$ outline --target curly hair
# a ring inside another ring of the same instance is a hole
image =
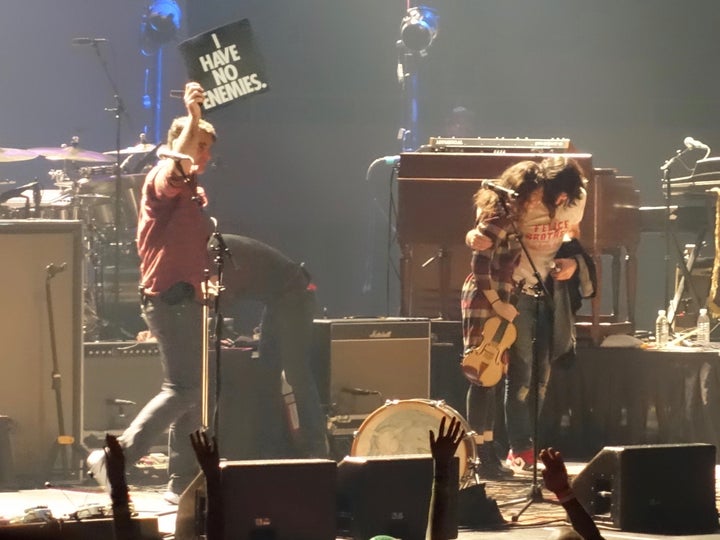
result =
[[[574,159],[559,154],[545,159],[540,163],[543,179],[543,202],[553,218],[557,208],[556,202],[561,194],[565,194],[569,197],[565,205],[573,207],[582,197],[587,181],[581,167]]]
[[[528,160],[519,162],[507,168],[495,183],[499,186],[507,188],[516,192],[517,196],[508,207],[512,218],[518,221],[524,215],[531,194],[541,187],[543,191],[542,201],[552,218],[556,214],[558,197],[562,194],[566,194],[568,198],[566,205],[573,206],[582,198],[587,181],[580,166],[574,159],[559,155],[546,158],[540,163]],[[482,188],[475,193],[473,201],[481,216],[499,212],[500,198],[494,190]]]
[[[525,211],[530,195],[542,186],[542,169],[537,162],[527,160],[519,162],[507,168],[495,183],[499,186],[513,190],[518,194],[509,207],[512,218],[517,219],[521,218]],[[501,203],[498,193],[486,188],[482,188],[475,193],[473,202],[483,216],[497,212],[497,208]]]

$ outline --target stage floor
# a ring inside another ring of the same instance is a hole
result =
[[[548,502],[534,502],[513,522],[513,515],[521,510],[523,503],[506,505],[506,503],[524,498],[532,485],[532,474],[524,473],[511,481],[486,483],[487,496],[497,502],[506,524],[493,529],[471,530],[461,528],[458,538],[462,540],[497,540],[547,538],[553,530],[567,525],[563,508],[551,501],[553,497],[548,491],[542,491]],[[109,496],[95,485],[79,485],[75,483],[62,488],[56,487],[0,492],[0,517],[8,518],[24,515],[25,509],[41,505],[47,506],[56,518],[66,517],[83,506],[97,504],[103,505],[109,503]],[[145,482],[131,485],[131,497],[139,516],[157,519],[158,529],[162,537],[168,539],[174,538],[176,513],[177,507],[163,501],[164,484]],[[691,537],[647,534],[620,531],[597,520],[604,538],[621,540],[659,538],[667,540]],[[572,477],[582,471],[586,464],[572,461],[567,467]],[[706,538],[720,539],[720,530],[716,533],[691,536],[700,539]],[[716,501],[720,500],[720,485],[716,485]],[[720,477],[720,465],[716,469],[716,478]]]

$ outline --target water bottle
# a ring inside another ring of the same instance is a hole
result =
[[[662,309],[658,311],[658,316],[656,320],[656,330],[655,334],[656,344],[656,348],[660,349],[666,347],[669,339],[669,323],[666,314],[666,310]]]
[[[696,343],[699,345],[704,347],[709,345],[710,341],[710,320],[706,308],[700,308],[697,323],[697,328]]]

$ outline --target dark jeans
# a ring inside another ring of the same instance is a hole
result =
[[[261,336],[259,346],[259,356],[262,362],[270,362],[277,374],[276,380],[280,381],[280,371],[284,370],[287,382],[292,386],[300,425],[298,445],[303,457],[327,458],[329,453],[326,431],[326,417],[321,405],[316,382],[310,365],[310,353],[312,334],[313,316],[315,312],[315,297],[313,292],[305,289],[296,289],[285,293],[279,298],[266,303],[261,322]],[[265,436],[274,441],[281,440],[281,436],[275,430],[275,426],[269,426]]]
[[[198,470],[196,459],[189,438],[190,433],[201,427],[202,327],[202,306],[191,298],[184,299],[172,305],[158,298],[146,297],[142,307],[143,314],[149,329],[157,339],[164,373],[164,380],[160,391],[138,414],[131,424],[119,438],[120,443],[124,449],[127,463],[133,463],[148,452],[159,434],[166,428],[170,426],[168,447],[170,483],[168,489],[176,493],[181,493],[194,477]]]
[[[510,357],[506,382],[505,402],[506,422],[510,447],[517,453],[532,448],[533,432],[535,426],[534,387],[536,376],[538,380],[538,409],[542,408],[550,373],[550,363],[549,359],[553,322],[553,316],[544,298],[536,299],[529,295],[521,294],[517,306],[519,314],[514,321],[517,331],[517,338],[510,350]],[[536,335],[535,352],[537,353],[538,373],[533,373],[533,335]]]

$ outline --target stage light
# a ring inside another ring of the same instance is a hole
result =
[[[408,9],[406,15],[402,20],[400,33],[402,42],[407,49],[417,52],[424,55],[437,35],[437,27],[438,17],[435,9],[424,6],[416,6]]]
[[[149,56],[155,53],[159,47],[175,38],[177,32],[181,27],[182,12],[179,6],[175,0],[154,0],[148,7],[141,24],[142,50],[143,54]]]

